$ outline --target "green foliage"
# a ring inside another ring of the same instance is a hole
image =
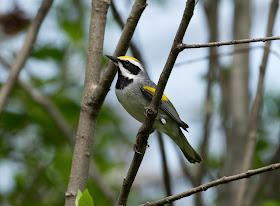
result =
[[[92,198],[89,192],[88,193],[88,189],[85,189],[84,193],[83,191],[83,195],[79,189],[78,192],[75,203],[76,205],[77,206],[94,206],[94,203]],[[78,205],[77,203],[78,201]]]
[[[40,60],[51,59],[60,62],[63,60],[65,50],[64,48],[60,49],[61,48],[54,47],[54,45],[50,45],[49,44],[38,47],[35,47],[35,48],[30,55],[32,57]]]
[[[0,164],[13,164],[12,174],[13,178],[10,183],[11,187],[6,191],[0,191],[0,205],[26,205],[30,206],[41,205],[63,205],[65,200],[64,194],[67,188],[72,161],[73,147],[47,111],[32,99],[29,94],[17,85],[9,99],[8,105],[5,110],[0,116]],[[52,9],[48,16],[57,26],[54,31],[50,29],[50,33],[55,32],[60,34],[64,34],[64,38],[59,38],[59,42],[51,41],[42,37],[35,46],[28,61],[28,66],[35,67],[37,63],[43,64],[56,71],[55,75],[42,75],[40,68],[33,72],[27,72],[30,77],[27,83],[48,97],[57,108],[73,132],[75,138],[80,112],[80,105],[83,89],[83,81],[81,77],[84,72],[88,38],[87,20],[90,15],[90,6],[83,1],[71,0],[57,3]],[[133,138],[123,131],[123,123],[114,110],[109,105],[104,105],[98,118],[94,147],[94,161],[101,172],[101,176],[110,176],[115,169],[122,169],[124,165],[123,159],[118,155],[120,146],[124,152],[127,146],[131,150],[133,143]],[[88,177],[87,187],[93,196],[96,205],[111,206],[110,202],[105,196],[94,178]],[[80,205],[88,205],[88,192],[84,192],[80,200]],[[107,186],[113,190],[117,187],[115,181],[106,181]],[[102,62],[103,66],[108,63],[108,59],[103,57]]]
[[[263,206],[279,206],[280,202],[279,201],[269,200],[267,201],[266,201],[262,204],[260,205]]]
[[[75,202],[75,206],[78,206],[80,197],[82,196],[82,193],[79,189],[77,195]]]

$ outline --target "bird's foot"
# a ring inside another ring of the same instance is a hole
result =
[[[145,113],[144,113],[147,118],[149,118],[149,115],[155,114],[158,112],[156,110],[150,107],[144,107],[145,111]]]
[[[137,150],[137,146],[135,142],[134,145],[133,150],[138,154],[142,155],[144,153],[142,153]]]

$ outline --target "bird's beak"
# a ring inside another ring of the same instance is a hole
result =
[[[115,57],[107,55],[104,55],[107,57],[111,60],[116,64],[119,62],[119,59]]]

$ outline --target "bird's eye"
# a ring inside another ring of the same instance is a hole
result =
[[[124,66],[128,67],[130,64],[131,63],[127,60],[125,61],[124,62]]]

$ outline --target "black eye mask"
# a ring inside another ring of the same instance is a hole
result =
[[[142,70],[139,68],[139,67],[132,64],[128,61],[124,60],[121,60],[121,62],[125,69],[127,69],[131,74],[136,75]]]

